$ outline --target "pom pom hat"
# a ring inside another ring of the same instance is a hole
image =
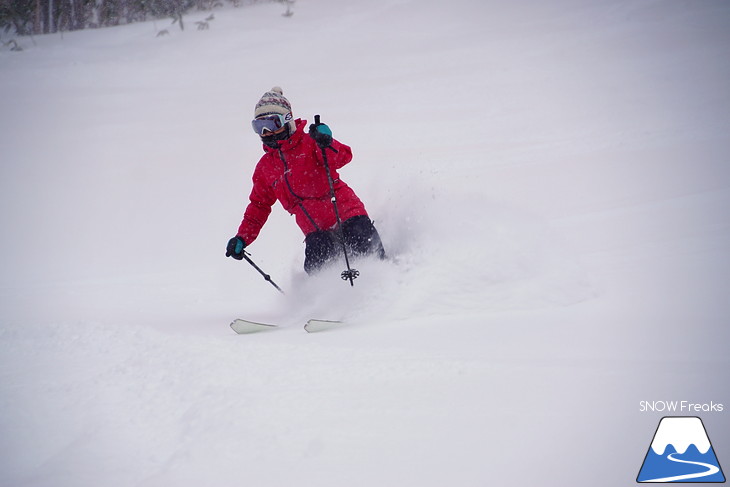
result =
[[[274,86],[273,88],[265,93],[257,103],[255,107],[254,118],[275,114],[279,114],[287,117],[290,121],[288,124],[291,135],[296,131],[296,125],[293,118],[291,105],[289,101],[284,97],[282,88],[278,86]]]

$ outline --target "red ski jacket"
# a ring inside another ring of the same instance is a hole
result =
[[[296,124],[297,130],[290,138],[280,142],[280,149],[275,149],[264,145],[265,154],[258,163],[253,174],[253,186],[243,220],[237,234],[248,246],[255,240],[270,214],[272,205],[278,200],[287,211],[295,216],[296,222],[305,235],[315,231],[332,229],[336,224],[336,218],[330,194],[330,189],[321,151],[314,140],[305,133],[306,120],[297,119]],[[337,152],[327,149],[327,159],[333,180],[339,214],[342,221],[358,215],[367,215],[364,205],[351,188],[340,179],[337,170],[352,160],[351,148],[333,139],[332,146]]]

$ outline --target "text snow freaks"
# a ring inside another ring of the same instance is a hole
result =
[[[666,401],[661,400],[657,401],[639,401],[639,412],[668,412],[687,413],[710,412],[722,412],[724,408],[723,404],[711,402],[707,403],[696,403],[688,401]]]

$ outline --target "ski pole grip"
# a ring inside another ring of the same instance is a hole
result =
[[[315,125],[319,125],[320,123],[320,115],[315,115],[314,117],[315,123]]]

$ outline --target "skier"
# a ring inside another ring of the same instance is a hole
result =
[[[253,243],[270,215],[272,205],[278,200],[287,211],[295,216],[296,222],[305,235],[305,271],[311,275],[342,252],[335,211],[323,155],[325,151],[334,186],[334,191],[345,245],[352,256],[376,255],[382,259],[386,257],[380,237],[363,204],[352,189],[340,179],[337,171],[352,160],[351,148],[334,139],[330,127],[321,123],[310,124],[308,134],[305,133],[306,120],[294,119],[290,102],[285,98],[281,87],[274,87],[260,98],[255,107],[253,128],[264,144],[264,153],[253,173],[253,186],[244,216],[236,235],[228,241],[226,256],[239,260],[243,259],[244,249]]]

